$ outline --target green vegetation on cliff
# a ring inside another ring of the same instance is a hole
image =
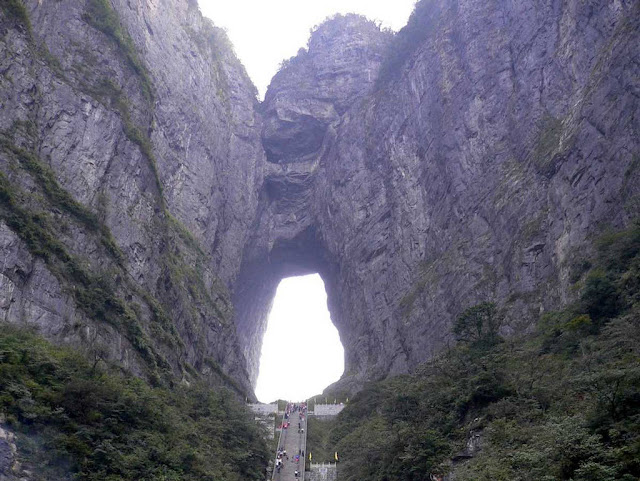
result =
[[[4,159],[0,174],[0,218],[22,241],[31,254],[45,263],[47,268],[58,280],[63,294],[72,296],[79,315],[65,321],[70,337],[85,339],[85,327],[96,327],[101,333],[88,347],[99,355],[107,332],[117,331],[127,339],[136,352],[129,365],[155,383],[170,383],[173,375],[191,380],[195,371],[193,364],[210,373],[209,381],[230,387],[243,396],[247,394],[247,384],[227,376],[225,365],[212,369],[205,360],[212,355],[210,329],[230,332],[231,303],[225,286],[206,270],[210,262],[197,240],[169,211],[164,198],[150,133],[152,129],[153,87],[149,73],[123,22],[109,0],[89,0],[81,5],[84,20],[96,30],[95,36],[107,35],[103,42],[122,64],[121,75],[114,75],[111,54],[108,61],[97,61],[77,76],[68,70],[69,77],[61,80],[121,115],[123,134],[138,147],[142,156],[141,169],[148,165],[158,190],[149,189],[158,204],[157,215],[147,221],[149,235],[154,237],[156,280],[131,275],[131,251],[128,245],[118,245],[107,224],[110,212],[109,203],[114,201],[103,187],[96,193],[97,205],[91,206],[79,203],[39,154],[41,128],[34,119],[15,121],[10,128],[0,133],[0,154]],[[11,26],[30,25],[28,11],[21,0],[0,0],[0,9],[11,22]],[[36,36],[29,34],[29,43],[40,53],[47,51]],[[183,339],[189,339],[189,355]]]
[[[33,334],[0,324],[0,414],[18,435],[19,452],[27,468],[35,469],[36,479],[69,479],[65,476],[71,471],[79,481],[154,480],[205,480],[210,481],[263,480],[268,454],[263,435],[247,411],[237,399],[226,390],[215,391],[201,385],[182,385],[171,388],[152,387],[142,380],[88,361],[81,355],[69,349],[55,347]]]
[[[402,71],[405,64],[422,44],[437,30],[433,28],[439,19],[440,13],[440,9],[434,5],[433,0],[418,0],[406,26],[401,29],[395,36],[390,44],[380,69],[376,83],[378,88],[382,88],[391,82],[397,79]]]
[[[31,40],[32,37],[32,27],[26,7],[21,0],[0,0],[0,10],[17,25],[22,26]]]
[[[138,313],[132,305],[124,301],[117,293],[117,285],[111,272],[95,273],[89,270],[83,259],[70,253],[54,227],[54,221],[48,212],[31,208],[32,196],[18,189],[4,174],[0,172],[0,218],[22,239],[32,255],[43,260],[49,270],[64,285],[68,286],[78,307],[90,318],[103,322],[116,328],[128,339],[148,365],[150,376],[157,378],[159,371],[169,371],[169,364],[152,346],[149,338],[142,328]],[[27,170],[41,187],[50,205],[64,210],[91,232],[98,235],[101,243],[118,264],[122,261],[122,255],[108,229],[86,208],[72,199],[68,192],[61,188],[48,168],[41,163],[30,153],[12,146],[6,139],[0,138],[0,149],[12,154]],[[161,321],[159,325],[173,334],[173,329],[160,314],[160,310],[153,310],[155,320]]]
[[[518,480],[631,481],[640,477],[640,223],[627,230],[599,238],[596,259],[582,261],[582,271],[574,277],[582,296],[564,310],[543,315],[536,333],[512,340],[496,337],[497,315],[492,305],[485,303],[465,311],[454,325],[460,342],[457,347],[421,367],[416,373],[372,384],[354,397],[336,420],[324,425],[319,436],[312,435],[313,423],[309,429],[309,448],[316,461],[330,461],[334,451],[341,453],[341,480],[423,480],[426,474],[455,471],[457,480]]]
[[[140,58],[132,39],[126,29],[122,24],[117,13],[113,8],[108,0],[88,0],[87,5],[86,12],[84,16],[85,21],[112,39],[127,62],[140,78],[141,86],[144,97],[150,104],[153,100],[153,88],[150,76],[144,64]]]

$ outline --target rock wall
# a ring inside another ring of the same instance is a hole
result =
[[[340,258],[344,276],[337,290],[343,293],[338,309],[347,355],[347,370],[369,373],[366,377],[402,372],[429,358],[450,339],[449,323],[465,308],[490,298],[504,308],[511,330],[528,329],[543,310],[557,307],[571,295],[570,273],[573,260],[591,236],[606,227],[620,227],[639,215],[638,68],[639,2],[517,2],[506,5],[474,1],[420,2],[408,28],[400,37],[391,72],[382,71],[379,93],[345,115],[337,139],[323,164],[320,219],[330,250]]]
[[[24,13],[12,0],[0,9],[0,201],[0,314],[4,321],[37,326],[47,337],[84,347],[90,355],[117,360],[133,371],[153,378],[167,374],[189,380],[194,369],[249,394],[256,378],[263,333],[277,283],[285,276],[319,271],[326,283],[330,310],[345,348],[346,373],[338,388],[357,389],[363,382],[410,370],[451,341],[450,322],[465,308],[490,298],[505,310],[508,333],[529,329],[542,311],[559,306],[575,294],[574,284],[580,277],[580,253],[599,231],[628,224],[640,212],[640,152],[638,148],[640,3],[636,1],[525,0],[502,4],[480,0],[420,0],[406,28],[394,36],[359,16],[335,16],[315,30],[308,45],[275,76],[262,105],[223,32],[201,17],[194,0],[26,0]]]
[[[25,1],[26,10],[11,6],[21,2],[6,2],[0,21],[1,109],[2,150],[0,154],[3,187],[11,191],[15,205],[3,203],[0,227],[3,261],[0,277],[0,314],[4,321],[38,326],[47,337],[77,345],[118,361],[139,374],[170,372],[188,380],[193,368],[252,395],[242,351],[236,339],[228,287],[238,269],[241,248],[256,210],[262,151],[255,90],[223,32],[201,17],[195,1],[146,1],[64,0],[57,2]],[[59,246],[41,241],[48,236],[58,241]]]

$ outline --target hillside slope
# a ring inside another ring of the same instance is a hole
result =
[[[420,480],[430,473],[459,481],[528,480],[634,480],[640,476],[640,268],[640,223],[630,229],[600,238],[588,273],[575,282],[581,293],[579,300],[562,310],[544,314],[535,333],[503,339],[483,321],[483,333],[479,336],[472,321],[473,332],[462,329],[459,345],[421,366],[415,374],[369,384],[353,398],[335,420],[310,423],[308,448],[315,462],[332,462],[336,450],[340,455],[340,480]],[[461,316],[455,324],[460,327],[478,311],[468,310],[471,316]]]

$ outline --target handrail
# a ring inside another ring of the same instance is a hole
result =
[[[302,461],[302,471],[301,481],[304,481],[305,476],[306,472],[306,465],[307,447],[306,443],[308,431],[308,415],[309,417],[308,410],[305,414],[304,421],[304,430],[302,442],[302,447],[301,449],[304,454]]]

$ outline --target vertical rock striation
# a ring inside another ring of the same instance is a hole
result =
[[[45,2],[25,1],[26,10],[3,7],[0,28],[2,162],[3,186],[12,193],[13,206],[4,202],[0,227],[3,258],[0,307],[3,321],[37,325],[51,338],[80,345],[118,360],[137,373],[170,371],[188,378],[192,367],[248,393],[252,392],[233,322],[229,286],[239,267],[241,248],[255,214],[263,158],[255,89],[235,56],[225,34],[202,17],[195,1],[115,1],[101,0]],[[39,237],[57,239],[59,246],[31,242],[34,230]],[[24,218],[38,221],[24,227]]]

